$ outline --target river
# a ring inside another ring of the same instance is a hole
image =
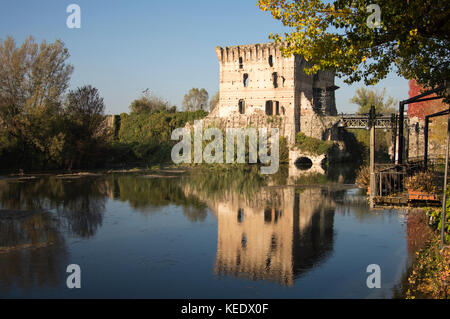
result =
[[[5,298],[315,298],[392,298],[395,290],[407,271],[409,258],[405,212],[397,210],[369,210],[364,192],[351,184],[346,176],[337,174],[299,176],[294,183],[287,181],[288,173],[266,179],[254,170],[235,169],[231,171],[209,170],[175,170],[157,172],[89,175],[44,175],[33,178],[7,178],[0,181],[0,297]],[[81,289],[68,289],[67,284],[67,265],[78,264],[81,270]],[[366,280],[372,274],[366,271],[370,264],[380,265],[381,288],[368,288]]]

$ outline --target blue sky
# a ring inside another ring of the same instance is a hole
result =
[[[168,0],[164,1],[142,0],[39,0],[20,0],[8,1],[2,0],[0,7],[0,39],[11,36],[20,44],[27,36],[32,35],[39,42],[44,39],[51,42],[57,39],[63,40],[71,55],[69,62],[75,67],[71,82],[71,88],[87,84],[97,87],[105,100],[108,114],[117,114],[128,111],[128,107],[133,99],[138,98],[144,89],[149,88],[151,93],[167,99],[174,105],[180,106],[184,95],[192,87],[205,88],[212,96],[219,88],[219,66],[214,47],[231,45],[268,42],[268,34],[286,31],[280,22],[273,19],[269,13],[260,12],[256,0],[229,0],[225,1],[209,0]],[[405,99],[408,95],[408,82],[392,73],[376,87],[386,89],[387,93],[398,99]],[[353,112],[358,108],[349,102],[355,91],[362,83],[349,86],[336,78],[336,84],[341,87],[336,93],[338,112]],[[66,7],[73,2],[81,7],[81,29],[69,29],[66,25]]]

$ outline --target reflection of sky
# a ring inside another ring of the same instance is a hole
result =
[[[71,2],[56,0],[37,1],[29,0],[2,1],[0,13],[0,39],[10,35],[20,43],[29,35],[33,35],[39,41],[43,39],[53,41],[58,38],[64,41],[71,55],[70,61],[75,67],[71,85],[74,87],[86,84],[91,84],[99,89],[106,102],[108,113],[120,114],[127,111],[131,101],[139,96],[144,89],[149,88],[151,93],[167,98],[172,103],[180,106],[184,95],[193,87],[206,88],[211,97],[219,88],[219,66],[215,50],[216,45],[224,46],[268,42],[268,33],[282,33],[287,30],[268,13],[261,12],[254,1],[229,0],[225,1],[198,0],[192,1],[179,0],[171,1],[76,0],[82,11],[82,28],[78,30],[68,29],[65,24],[67,16],[66,7]],[[348,86],[338,79],[336,84],[341,87],[336,93],[338,112],[356,112],[356,106],[348,103],[355,91],[362,83]],[[397,77],[394,72],[376,87],[387,87],[387,94],[399,99],[405,99],[408,94],[407,81]]]
[[[1,278],[29,278],[43,270],[56,280],[45,280],[39,285],[29,282],[30,289],[7,288],[7,297],[146,297],[150,298],[283,297],[287,298],[312,297],[372,297],[389,296],[393,283],[399,280],[405,265],[407,246],[405,236],[404,213],[381,211],[368,212],[365,195],[356,190],[344,190],[304,186],[301,190],[287,187],[261,187],[257,182],[252,192],[237,193],[238,185],[207,183],[199,176],[183,179],[148,179],[130,176],[108,177],[65,180],[52,178],[20,183],[12,181],[0,184],[0,200],[5,206],[16,207],[21,202],[55,207],[56,203],[61,203],[38,228],[44,230],[53,228],[59,239],[59,244],[33,250],[33,258],[16,259],[18,255],[28,256],[27,249],[17,250],[15,254],[0,254],[0,281],[0,288],[9,287]],[[70,291],[65,287],[65,267],[72,263],[80,265],[82,270],[82,290]],[[366,266],[373,263],[382,267],[382,290],[371,291],[366,288]],[[0,235],[0,246],[15,246],[14,235],[2,241]],[[0,234],[10,234],[11,230],[0,223]],[[19,275],[11,276],[2,269],[17,269]],[[246,246],[242,247],[242,234],[246,233]],[[217,265],[225,265],[225,272],[217,271]],[[238,211],[243,211],[243,219],[238,220]],[[242,180],[252,180],[250,176],[243,174]]]
[[[70,255],[67,262],[79,264],[82,270],[82,289],[75,291],[66,290],[63,280],[58,287],[45,286],[38,289],[32,288],[28,296],[51,297],[120,297],[177,298],[258,298],[389,297],[392,285],[398,281],[405,264],[406,256],[405,226],[401,222],[396,212],[385,211],[371,214],[371,218],[359,218],[360,212],[354,212],[351,208],[346,215],[335,214],[333,250],[326,260],[296,280],[293,287],[287,287],[268,281],[258,281],[215,275],[213,270],[217,252],[217,218],[210,210],[204,222],[191,223],[184,215],[181,207],[172,205],[161,207],[159,212],[146,215],[131,209],[127,202],[108,200],[106,205],[103,223],[94,236],[88,239],[81,239],[69,234],[66,245]],[[382,289],[377,291],[366,288],[366,266],[373,263],[380,264],[382,272]],[[20,296],[17,291],[13,291],[7,296]],[[58,269],[64,273],[65,269]]]

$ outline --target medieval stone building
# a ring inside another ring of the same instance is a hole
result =
[[[298,132],[303,132],[307,135],[322,139],[331,139],[329,118],[324,116],[337,115],[335,100],[335,90],[339,88],[334,83],[334,73],[327,71],[320,71],[315,75],[307,75],[302,71],[306,67],[312,66],[301,56],[284,57],[278,45],[270,43],[266,44],[242,45],[223,48],[217,46],[216,51],[220,65],[220,98],[217,106],[208,117],[208,121],[218,121],[224,123],[228,127],[278,127],[281,135],[286,137],[291,144],[295,142],[295,137]]]

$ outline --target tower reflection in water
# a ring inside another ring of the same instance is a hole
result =
[[[286,286],[293,286],[295,279],[325,260],[331,253],[333,246],[333,225],[335,204],[329,196],[325,196],[321,188],[303,190],[291,188],[265,188],[252,201],[232,193],[226,200],[214,203],[212,209],[217,216],[218,222],[218,243],[215,267],[215,273],[221,275],[243,277],[252,280],[266,280],[273,281]]]
[[[333,249],[333,227],[335,211],[342,193],[330,191],[319,187],[301,189],[290,187],[269,187],[256,175],[238,171],[232,171],[225,174],[190,176],[179,178],[150,178],[126,175],[71,179],[45,178],[25,182],[5,181],[0,184],[0,286],[4,293],[10,290],[36,288],[47,285],[64,285],[64,278],[70,246],[65,237],[89,239],[95,237],[99,229],[108,226],[103,224],[107,200],[126,202],[132,211],[140,212],[129,216],[140,221],[141,214],[147,216],[162,213],[166,207],[175,205],[182,208],[183,215],[191,223],[203,222],[207,217],[208,207],[217,219],[217,251],[210,251],[217,256],[213,268],[215,275],[237,276],[252,280],[265,280],[288,286],[294,285],[295,279],[324,261]],[[148,248],[146,244],[142,254],[148,254]],[[7,210],[15,210],[14,214],[8,214]]]

